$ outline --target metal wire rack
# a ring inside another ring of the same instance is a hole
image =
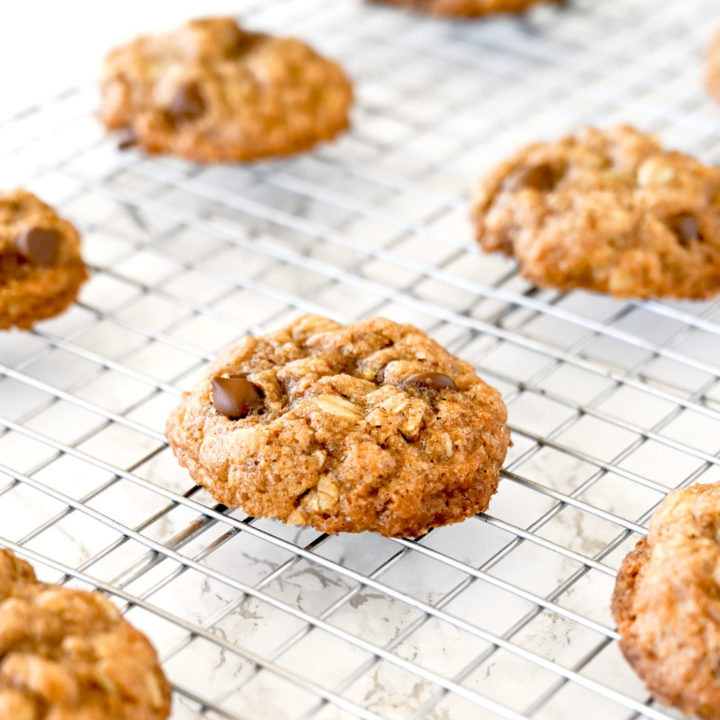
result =
[[[355,79],[358,101],[352,133],[311,155],[247,167],[204,167],[119,150],[93,120],[93,88],[75,88],[0,125],[0,183],[33,189],[81,226],[93,277],[73,310],[28,332],[0,336],[0,541],[33,562],[43,578],[105,590],[155,642],[175,690],[173,718],[462,720],[469,718],[605,719],[678,717],[654,703],[621,657],[608,607],[616,568],[669,488],[720,478],[720,303],[621,302],[592,294],[539,291],[519,277],[512,261],[478,253],[467,222],[467,187],[484,168],[525,141],[561,135],[583,124],[634,123],[711,162],[720,158],[720,110],[701,89],[702,56],[718,10],[713,0],[660,3],[650,0],[574,0],[564,7],[539,8],[527,16],[457,24],[348,0],[247,0],[238,4],[247,25],[301,36],[343,62]],[[375,314],[415,323],[475,366],[481,375],[504,391],[515,442],[490,512],[414,541],[362,536],[328,536],[249,517],[215,504],[176,464],[161,434],[167,413],[210,357],[248,332],[268,332],[304,310],[349,320]]]

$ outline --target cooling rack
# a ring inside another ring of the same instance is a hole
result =
[[[311,155],[246,167],[203,167],[118,149],[93,120],[94,90],[79,86],[0,124],[1,186],[26,185],[80,225],[93,276],[73,310],[28,332],[0,334],[0,542],[33,562],[42,578],[106,591],[157,646],[174,688],[173,717],[279,720],[532,718],[554,720],[678,717],[652,701],[621,657],[608,605],[617,566],[644,531],[654,509],[670,488],[720,479],[720,303],[623,302],[581,292],[563,294],[535,289],[518,275],[513,261],[477,252],[467,219],[467,186],[489,165],[526,141],[559,136],[584,124],[631,122],[712,163],[720,160],[720,110],[701,89],[701,64],[708,37],[720,15],[714,0],[659,3],[652,0],[574,0],[564,7],[540,8],[525,17],[455,24],[346,0],[238,1],[246,25],[300,35],[343,62],[355,80],[358,98],[352,133]],[[246,334],[269,331],[308,310],[346,321],[376,314],[414,323],[471,363],[504,394],[515,441],[489,512],[415,541],[385,539],[371,534],[331,536],[252,518],[214,503],[177,465],[163,439],[164,420],[182,390],[191,387],[208,358]]]

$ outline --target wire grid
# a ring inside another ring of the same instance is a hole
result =
[[[720,113],[699,84],[703,52],[717,12],[713,0],[658,3],[653,0],[574,0],[567,7],[539,8],[528,16],[457,25],[348,1],[238,2],[246,25],[300,35],[343,62],[355,80],[358,98],[353,132],[311,155],[248,167],[204,167],[118,150],[93,121],[93,88],[75,88],[0,125],[2,186],[26,185],[80,224],[93,276],[74,309],[28,333],[5,333],[0,340],[0,542],[34,562],[42,578],[105,590],[155,642],[174,687],[173,718],[344,719],[578,718],[679,717],[653,702],[621,657],[608,605],[617,567],[670,487],[720,480],[719,303],[621,302],[593,294],[539,291],[518,276],[513,261],[477,252],[467,220],[467,189],[474,176],[525,141],[564,134],[586,123],[632,122],[709,161],[718,160]],[[266,332],[309,310],[345,321],[376,314],[416,324],[476,367],[481,376],[501,389],[509,409],[514,444],[490,512],[409,542],[369,534],[330,536],[249,517],[216,504],[177,465],[163,439],[164,420],[182,390],[191,387],[207,360],[246,334]]]

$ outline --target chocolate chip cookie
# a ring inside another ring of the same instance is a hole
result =
[[[37,321],[57,315],[73,303],[83,282],[88,278],[80,252],[80,239],[77,231],[71,223],[59,217],[52,208],[24,189],[0,194],[0,329],[7,329],[13,326],[24,329],[30,328]]]
[[[706,83],[709,91],[720,101],[720,34],[717,34],[712,42],[707,58]]]
[[[699,716],[705,720],[720,720],[720,530],[720,483],[709,485],[697,485],[670,493],[653,516],[648,534],[625,559],[619,572],[613,598],[612,609],[621,637],[620,646],[626,658],[643,680],[654,697],[678,708],[686,714]]]
[[[428,13],[443,16],[472,18],[495,13],[521,13],[527,10],[530,6],[542,3],[562,3],[567,0],[373,0],[377,2],[405,6]]]
[[[168,717],[170,710],[170,687],[161,670],[156,653],[146,637],[125,621],[115,606],[104,595],[38,582],[30,565],[3,548],[0,552],[0,717],[4,720],[161,720]]]
[[[472,210],[478,240],[485,251],[500,251],[516,257],[524,275],[540,286],[561,289],[583,288],[608,293],[618,297],[707,299],[720,292],[720,169],[706,166],[684,153],[663,150],[657,140],[628,126],[603,131],[590,127],[557,142],[530,144],[490,173],[477,185]]]
[[[167,422],[167,438],[180,463],[222,504],[241,507],[252,516],[276,517],[290,524],[309,525],[329,533],[373,530],[388,536],[418,536],[433,527],[459,521],[486,509],[496,488],[509,441],[506,409],[497,391],[478,378],[469,364],[456,358],[418,329],[377,317],[345,326],[318,316],[304,316],[283,329],[265,337],[248,338],[215,360],[192,392],[185,394]]]
[[[144,37],[108,53],[102,73],[100,117],[109,130],[125,129],[128,140],[148,152],[170,153],[201,162],[243,162],[271,156],[286,155],[311,148],[319,142],[330,139],[349,126],[348,114],[352,101],[352,85],[338,64],[324,58],[300,40],[244,31],[232,18],[214,18],[191,21],[173,33]]]

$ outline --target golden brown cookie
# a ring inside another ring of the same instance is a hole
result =
[[[242,162],[307,150],[322,141],[331,139],[349,125],[348,113],[352,102],[352,86],[339,65],[321,56],[300,40],[246,32],[231,18],[212,18],[192,21],[175,31],[164,35],[142,37],[109,53],[105,61],[102,75],[100,117],[109,130],[126,129],[132,141],[148,152],[165,152],[202,162]]]
[[[706,79],[706,83],[709,91],[720,101],[720,34],[717,34],[712,42],[707,58]]]
[[[52,208],[24,189],[0,194],[0,329],[7,329],[14,326],[24,329],[30,328],[37,321],[57,315],[74,302],[80,287],[88,277],[80,253],[80,239],[77,231],[70,222],[59,217]]]
[[[697,485],[670,493],[653,516],[648,534],[625,559],[619,572],[613,598],[612,609],[621,637],[620,646],[626,658],[643,680],[654,697],[689,714],[697,715],[705,720],[720,720],[720,550],[720,483],[709,485]]]
[[[250,515],[275,517],[291,524],[308,525],[329,533],[373,530],[388,536],[419,536],[432,527],[459,521],[486,509],[496,488],[509,441],[506,409],[497,391],[478,378],[469,363],[457,359],[417,328],[376,317],[344,326],[319,316],[304,316],[273,335],[246,339],[216,359],[192,392],[185,394],[167,422],[167,438],[182,466],[222,504],[241,507]]]
[[[524,275],[540,286],[561,289],[583,288],[610,293],[618,297],[657,298],[664,297],[702,299],[713,297],[720,291],[720,169],[706,166],[684,153],[663,150],[655,138],[625,126],[603,131],[589,127],[557,142],[532,144],[492,171],[477,185],[472,210],[478,240],[485,251],[501,251],[516,257]]]
[[[161,720],[168,717],[170,710],[170,687],[161,670],[156,653],[146,637],[125,621],[115,606],[103,595],[38,582],[31,566],[4,548],[0,553],[0,720]]]
[[[473,18],[496,13],[521,13],[527,10],[530,6],[542,3],[562,3],[567,0],[373,0],[377,2],[410,7],[417,10],[441,16]]]

